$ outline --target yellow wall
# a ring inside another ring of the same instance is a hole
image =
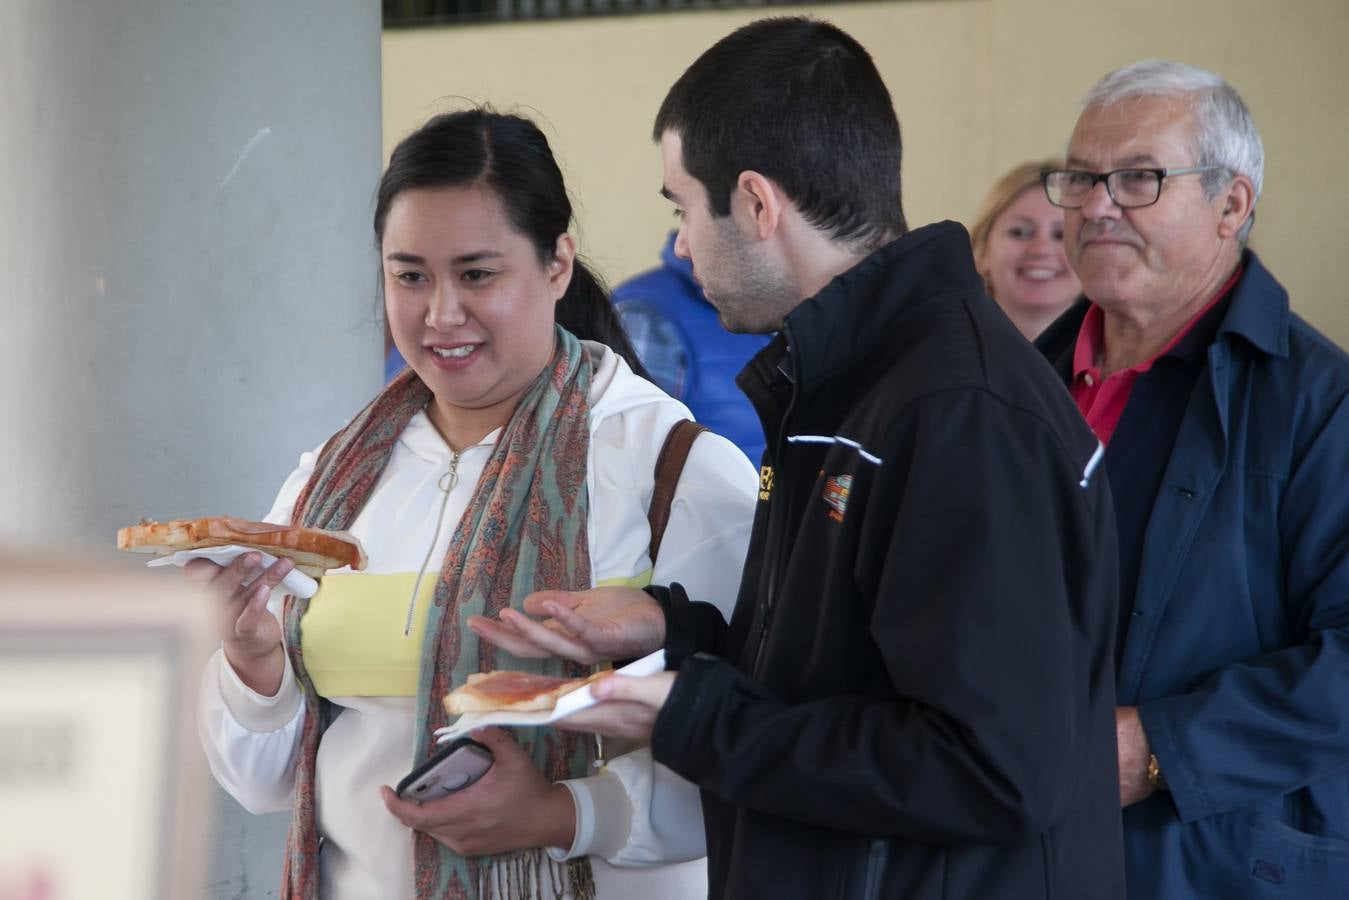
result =
[[[1349,197],[1349,171],[1340,162],[1349,142],[1349,56],[1341,46],[1349,36],[1349,3],[1344,0],[925,0],[792,9],[826,18],[858,37],[873,55],[894,97],[905,141],[905,205],[911,224],[972,216],[984,190],[1003,169],[1021,160],[1063,151],[1082,93],[1107,70],[1148,55],[1173,58],[1218,71],[1238,87],[1251,109],[1267,148],[1266,182],[1252,243],[1293,295],[1293,307],[1343,345],[1349,345],[1349,314],[1333,263],[1349,248],[1343,201]],[[479,100],[534,116],[549,135],[577,204],[582,250],[612,282],[651,266],[671,220],[669,205],[658,197],[659,157],[648,136],[652,119],[667,88],[699,53],[721,36],[763,12],[678,13],[568,21],[385,32],[383,44],[384,151],[434,113]]]

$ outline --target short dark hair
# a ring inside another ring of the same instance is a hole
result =
[[[531,239],[542,262],[552,260],[558,237],[568,230],[574,213],[560,169],[543,132],[529,119],[480,107],[435,116],[397,145],[379,185],[373,222],[377,245],[381,244],[389,210],[397,196],[406,190],[468,187],[481,182],[491,188],[500,200],[515,230]],[[602,282],[578,257],[574,261],[571,281],[555,312],[557,323],[580,338],[600,341],[622,356],[639,375],[647,376],[614,309]]]
[[[684,169],[706,187],[714,215],[727,216],[738,176],[745,170],[754,170],[778,183],[809,223],[827,233],[834,241],[872,247],[907,231],[900,190],[901,136],[891,98],[868,52],[836,26],[806,17],[776,17],[755,21],[728,35],[702,54],[671,87],[656,117],[652,136],[658,142],[667,131],[680,137]]]

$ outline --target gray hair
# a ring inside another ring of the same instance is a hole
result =
[[[1244,175],[1251,180],[1254,190],[1251,212],[1238,235],[1243,246],[1254,223],[1254,208],[1262,190],[1264,157],[1262,141],[1246,106],[1237,91],[1220,76],[1202,69],[1173,61],[1156,59],[1137,62],[1107,74],[1087,93],[1082,105],[1084,110],[1105,107],[1133,97],[1187,97],[1197,123],[1194,145],[1195,165],[1217,165],[1224,169],[1202,174],[1200,182],[1211,200],[1232,175]]]

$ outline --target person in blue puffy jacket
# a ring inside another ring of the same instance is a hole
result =
[[[738,371],[771,339],[771,335],[728,333],[693,278],[693,263],[674,254],[675,232],[671,232],[660,253],[662,265],[637,275],[615,287],[611,296],[639,357],[658,386],[687,405],[699,422],[731,440],[756,464],[762,458],[765,442],[762,427],[752,405],[734,382]]]

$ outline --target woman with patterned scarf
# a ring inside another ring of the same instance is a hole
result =
[[[263,570],[246,554],[224,569],[198,560],[190,574],[211,582],[221,605],[223,646],[203,676],[199,730],[213,771],[221,785],[252,812],[292,809],[281,897],[291,900],[625,898],[686,900],[706,890],[697,790],[637,750],[595,769],[588,740],[552,729],[485,730],[474,735],[491,749],[496,763],[479,782],[417,810],[415,831],[402,824],[410,807],[387,788],[434,750],[433,732],[447,722],[440,698],[471,673],[501,668],[578,675],[558,661],[514,658],[464,628],[464,619],[518,607],[531,591],[649,582],[653,576],[647,519],[657,455],[667,433],[688,411],[644,379],[602,288],[576,257],[566,187],[543,134],[527,119],[476,109],[436,117],[397,146],[380,185],[375,218],[388,322],[408,368],[316,453],[307,453],[281,490],[267,520],[352,531],[367,548],[367,570],[329,573],[311,601],[286,597],[281,611],[267,605],[289,562]],[[725,596],[711,587],[739,580],[758,481],[742,454],[721,437],[706,435],[694,443],[678,485],[653,575]]]

